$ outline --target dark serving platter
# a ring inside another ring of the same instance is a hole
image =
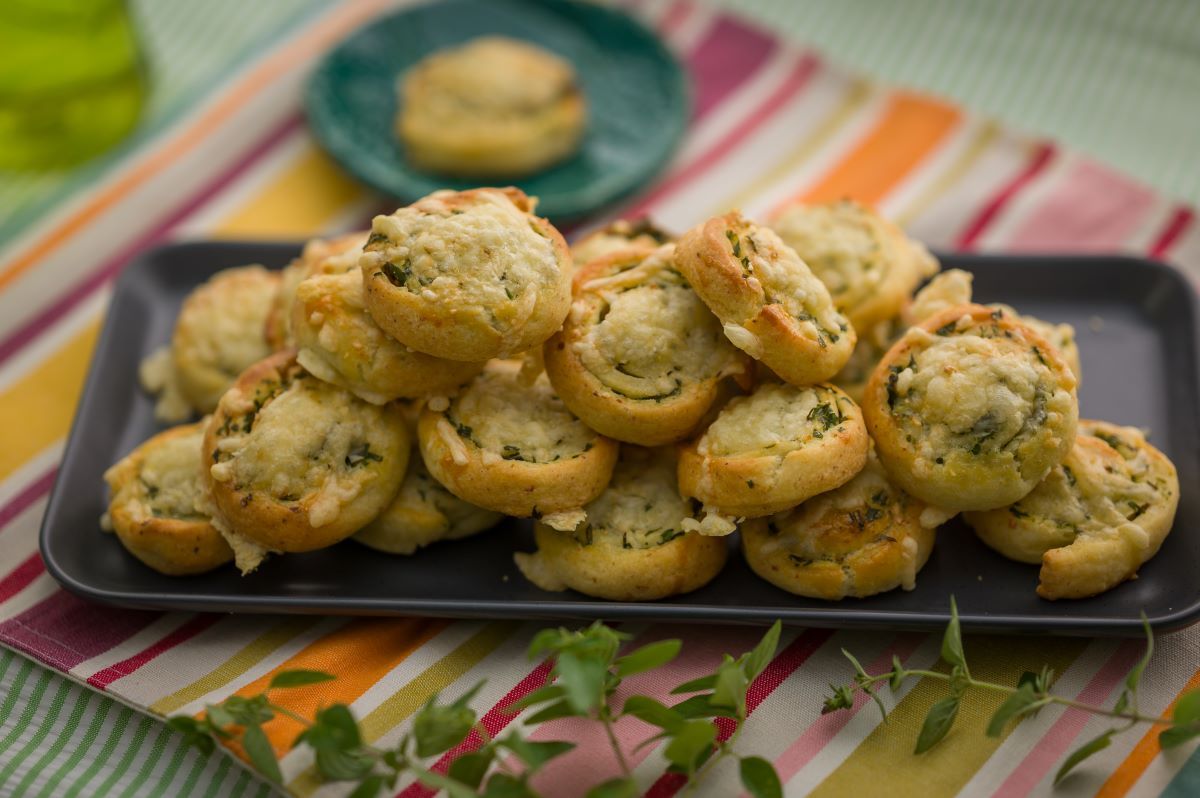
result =
[[[167,246],[144,253],[119,278],[41,530],[41,549],[49,571],[69,590],[95,601],[135,607],[205,611],[439,615],[455,617],[589,618],[764,623],[778,619],[797,625],[925,630],[945,624],[951,594],[956,596],[965,628],[981,631],[1098,635],[1138,635],[1143,610],[1156,630],[1177,630],[1200,619],[1200,492],[1200,369],[1197,295],[1186,278],[1162,264],[1124,257],[1076,256],[943,255],[943,265],[972,271],[978,301],[1003,301],[1044,319],[1075,325],[1084,366],[1080,415],[1151,429],[1153,441],[1176,462],[1183,492],[1173,533],[1138,578],[1094,599],[1051,602],[1036,597],[1037,567],[1010,562],[984,547],[959,520],[941,528],[937,545],[913,592],[896,591],[866,599],[829,603],[795,597],[756,578],[735,551],[723,573],[703,590],[651,604],[598,601],[573,592],[547,593],[526,582],[512,562],[512,551],[533,549],[528,522],[512,520],[474,538],[435,545],[411,558],[382,555],[350,541],[322,551],[271,558],[257,573],[243,579],[231,566],[199,577],[171,578],[154,573],[130,556],[97,523],[107,501],[102,471],[155,431],[152,399],[137,387],[137,362],[168,339],[180,304],[187,292],[217,270],[251,262],[281,267],[300,247],[281,243],[197,242]]]

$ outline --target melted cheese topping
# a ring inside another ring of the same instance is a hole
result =
[[[575,345],[582,363],[598,380],[614,392],[630,398],[662,400],[678,394],[684,383],[715,380],[736,362],[736,353],[722,335],[721,324],[673,266],[674,245],[666,245],[634,266],[582,285],[575,306],[593,309],[586,333]]]
[[[751,396],[735,398],[723,409],[698,443],[698,453],[707,456],[749,455],[776,455],[781,457],[840,425],[850,408],[846,399],[827,387],[817,386],[802,388],[776,383],[764,383]]]
[[[519,379],[519,364],[511,361],[494,361],[454,401],[439,424],[440,431],[471,443],[493,457],[536,463],[547,463],[575,457],[589,450],[598,436],[571,414],[554,392],[544,374],[531,385]]]
[[[113,506],[124,505],[134,521],[139,522],[152,518],[167,518],[185,520],[207,520],[206,503],[201,478],[201,450],[204,428],[202,423],[189,426],[188,433],[150,441],[134,453],[142,456],[134,478],[114,485],[126,460],[110,469],[105,475],[114,491]]]
[[[347,392],[301,373],[284,386],[273,385],[274,392],[255,397],[262,408],[254,412],[252,403],[246,415],[231,417],[218,433],[217,462],[210,467],[213,480],[232,483],[234,490],[267,494],[283,503],[309,500],[309,522],[316,528],[335,520],[341,508],[355,499],[376,477],[375,469],[394,451],[396,442],[391,423],[385,417],[386,410],[360,401]]]
[[[278,291],[273,301],[272,319],[280,328],[277,332],[279,339],[276,343],[282,346],[292,342],[291,326],[292,308],[298,286],[309,277],[320,274],[340,274],[355,270],[368,234],[364,230],[329,239],[313,239],[306,244],[300,257],[292,261],[282,272]]]
[[[533,227],[531,216],[517,207],[503,192],[480,189],[467,204],[456,192],[440,191],[390,215],[374,218],[373,234],[360,263],[367,278],[390,284],[397,291],[408,291],[438,310],[475,316],[502,334],[520,329],[533,312],[541,292],[558,290],[562,270],[552,242]]]
[[[657,247],[670,241],[672,237],[645,219],[630,223],[626,220],[618,220],[604,228],[590,234],[570,247],[575,265],[582,265],[611,254],[635,247]]]
[[[903,322],[909,326],[916,325],[948,308],[968,304],[972,301],[972,287],[973,275],[963,270],[951,269],[940,273],[917,293],[902,315]]]
[[[608,545],[631,549],[650,548],[664,544],[685,533],[682,521],[695,519],[692,505],[678,494],[675,459],[665,452],[650,453],[636,449],[623,453],[607,489],[587,507],[588,524],[572,533],[576,540],[586,545],[598,541]]]

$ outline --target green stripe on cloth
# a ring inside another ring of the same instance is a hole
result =
[[[0,753],[0,795],[64,798],[97,795],[139,798],[186,798],[204,793],[223,798],[240,792],[244,796],[278,795],[268,784],[242,768],[232,765],[231,758],[217,751],[207,756],[187,746],[182,736],[169,727],[51,671],[44,670],[9,650],[0,651]]]

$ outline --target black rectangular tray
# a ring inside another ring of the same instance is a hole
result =
[[[102,471],[157,430],[152,399],[137,387],[139,359],[168,339],[182,299],[195,286],[220,269],[247,263],[283,266],[300,248],[285,243],[197,242],[167,246],[144,253],[119,277],[41,530],[41,549],[49,571],[68,589],[88,599],[125,606],[206,611],[432,615],[456,617],[665,620],[746,623],[784,622],[797,625],[902,629],[936,628],[946,623],[950,594],[956,595],[965,628],[982,631],[1095,635],[1138,635],[1143,610],[1157,630],[1177,630],[1200,619],[1200,493],[1200,369],[1196,293],[1184,276],[1159,263],[1123,257],[1077,256],[942,255],[943,266],[972,271],[978,301],[1010,303],[1023,312],[1076,326],[1083,363],[1081,415],[1150,429],[1153,441],[1176,462],[1183,492],[1173,532],[1136,579],[1092,600],[1049,602],[1036,597],[1037,568],[1008,561],[983,546],[959,520],[942,527],[935,550],[912,592],[896,591],[866,599],[829,603],[795,597],[756,578],[735,550],[724,572],[708,586],[688,595],[651,603],[618,603],[591,599],[576,593],[546,593],[526,582],[513,564],[512,551],[533,549],[529,522],[512,520],[471,539],[437,544],[410,558],[379,554],[351,541],[313,553],[273,557],[255,574],[242,578],[231,566],[199,577],[169,578],[142,566],[97,526],[107,500]]]

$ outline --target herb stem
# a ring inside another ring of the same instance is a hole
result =
[[[599,714],[607,736],[623,774],[627,777],[632,777],[632,770],[624,754],[621,746],[616,736],[612,719],[610,714],[605,706]]]

